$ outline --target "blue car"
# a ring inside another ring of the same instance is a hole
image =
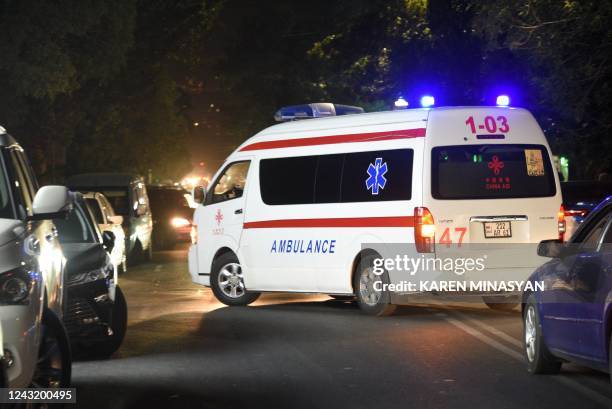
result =
[[[524,348],[529,373],[558,373],[564,361],[573,362],[596,369],[612,373],[612,344],[611,339],[612,315],[612,196],[609,196],[588,215],[567,244],[553,240],[541,242],[538,247],[538,255],[553,259],[537,269],[529,279],[533,282],[543,283],[544,290],[523,293]]]

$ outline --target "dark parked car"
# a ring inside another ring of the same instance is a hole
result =
[[[123,226],[125,231],[127,258],[129,264],[143,259],[151,260],[153,248],[152,237],[153,222],[146,188],[142,177],[127,174],[103,173],[94,173],[77,175],[70,177],[67,184],[69,188],[83,193],[88,192],[102,192],[111,204],[116,214],[123,216]]]
[[[607,197],[612,194],[612,182],[586,181],[570,181],[568,182],[561,182],[562,196],[563,198],[564,214],[566,222],[566,233],[565,238],[569,239],[591,210],[599,203]]]
[[[563,361],[571,361],[600,370],[612,372],[612,341],[611,336],[612,320],[612,239],[612,195],[592,211],[569,242],[564,244],[557,241],[545,241],[539,244],[538,255],[554,258],[536,270],[530,278],[532,282],[544,283],[544,290],[524,294],[523,310],[525,350],[529,371],[533,373],[553,373],[559,371]]]
[[[55,223],[59,233],[59,238],[67,261],[66,266],[65,285],[67,293],[64,315],[64,321],[74,350],[91,356],[108,357],[119,348],[125,335],[127,323],[127,308],[125,299],[121,290],[117,283],[117,274],[109,253],[114,245],[114,234],[108,231],[101,233],[80,193],[74,193],[74,207],[66,219],[56,219]]]
[[[171,187],[149,186],[147,189],[154,222],[153,237],[157,247],[161,249],[167,249],[172,248],[177,242],[189,242],[192,223],[193,211],[190,207],[186,198],[187,192],[180,188]]]

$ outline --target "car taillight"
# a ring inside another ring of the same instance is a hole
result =
[[[566,230],[565,211],[563,205],[561,205],[558,214],[557,218],[558,224],[558,228],[559,240],[563,243]]]
[[[564,216],[567,217],[584,217],[588,214],[588,210],[584,209],[582,210],[565,210],[564,212]]]
[[[429,210],[425,207],[414,207],[414,235],[416,250],[420,253],[433,253],[435,250],[435,225],[433,216]]]
[[[198,236],[197,229],[197,225],[193,224],[191,226],[190,235],[191,241],[193,245],[195,245],[197,244]]]

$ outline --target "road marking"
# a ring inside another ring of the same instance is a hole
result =
[[[516,351],[504,345],[492,338],[484,334],[478,330],[454,318],[448,317],[445,319],[450,323],[461,329],[465,332],[496,349],[518,360],[523,361],[522,353]]]
[[[159,272],[161,271],[163,266],[160,264],[159,264],[155,266],[154,270],[155,272]]]
[[[446,320],[453,325],[476,338],[482,342],[515,359],[521,362],[524,362],[523,354],[516,351],[504,345],[478,330],[457,319],[451,317],[447,317]],[[584,385],[573,379],[564,377],[562,376],[553,376],[549,379],[553,379],[578,392],[604,407],[608,408],[612,407],[612,399]]]
[[[474,324],[505,341],[516,347],[520,348],[522,350],[523,346],[523,342],[494,327],[479,320],[457,311],[452,311],[451,313],[461,318]]]

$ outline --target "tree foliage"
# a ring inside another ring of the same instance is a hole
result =
[[[442,105],[491,104],[493,92],[510,88],[515,105],[525,106],[535,114],[556,152],[570,157],[574,177],[593,177],[611,170],[609,133],[612,120],[609,108],[612,46],[612,2],[591,0],[493,0],[485,2],[470,0],[317,0],[303,2],[239,0],[0,0],[0,120],[29,148],[40,173],[54,180],[66,173],[115,169],[145,173],[151,168],[156,178],[177,177],[190,167],[185,139],[191,134],[191,145],[219,161],[243,140],[272,122],[272,115],[279,106],[314,101],[330,101],[363,105],[369,110],[386,109],[400,93],[414,105],[420,94],[432,92]],[[187,116],[197,117],[198,132],[190,131]],[[66,169],[57,168],[67,154]]]
[[[610,136],[612,129],[612,114],[608,106],[612,90],[612,2],[592,0],[570,1],[547,0],[529,1],[495,0],[482,5],[475,26],[480,27],[489,50],[506,49],[527,62],[528,69],[528,86],[533,95],[530,105],[538,117],[554,147],[571,158],[571,162],[578,164],[573,170],[579,176],[597,176],[603,172],[612,173],[612,144]]]
[[[35,166],[44,181],[57,180],[66,172],[125,170],[146,173],[150,168],[158,178],[177,177],[189,168],[185,146],[186,125],[179,108],[179,90],[171,73],[183,50],[185,34],[176,35],[176,24],[192,14],[193,2],[174,2],[123,0],[119,1],[91,0],[84,1],[2,0],[0,4],[0,24],[3,34],[0,39],[0,121],[28,147]],[[199,21],[192,25],[197,29]]]
[[[611,2],[555,0],[495,0],[484,2],[464,0],[342,0],[327,3],[311,2],[303,8],[273,0],[264,5],[227,0],[208,3],[213,11],[208,14],[205,39],[208,62],[215,62],[207,70],[217,79],[217,92],[229,100],[250,101],[254,106],[240,108],[242,123],[268,124],[271,112],[282,104],[321,100],[360,104],[370,109],[388,108],[398,94],[407,97],[413,105],[424,92],[434,93],[442,105],[492,104],[496,91],[510,90],[515,104],[528,108],[536,115],[556,153],[570,157],[574,177],[595,177],[602,172],[610,172],[610,139],[606,136],[612,125],[609,108],[605,105],[611,94],[610,85],[611,29],[612,25]],[[216,119],[222,126],[235,121],[235,117]],[[250,132],[237,132],[234,138],[239,140],[249,136]]]

